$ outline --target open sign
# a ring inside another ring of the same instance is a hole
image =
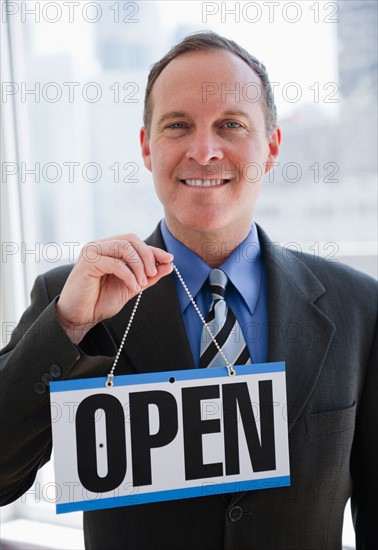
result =
[[[57,513],[106,508],[213,494],[219,489],[224,493],[290,485],[286,404],[285,363],[269,363],[235,367],[236,377],[228,377],[226,368],[201,369],[118,376],[112,389],[105,387],[106,377],[55,382],[50,383],[56,483],[60,486]]]

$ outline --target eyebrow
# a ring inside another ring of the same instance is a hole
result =
[[[222,116],[228,116],[243,117],[248,119],[249,121],[250,119],[250,117],[247,112],[246,112],[242,110],[227,110],[222,113]]]
[[[189,113],[182,111],[170,111],[164,114],[158,119],[157,125],[160,126],[168,120],[175,118],[181,118],[190,117]],[[220,116],[222,117],[226,116],[230,116],[243,117],[250,120],[249,114],[244,111],[240,110],[227,110],[222,112]]]

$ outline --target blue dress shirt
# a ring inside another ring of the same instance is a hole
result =
[[[267,361],[268,353],[268,311],[267,278],[259,242],[256,225],[253,224],[247,237],[231,254],[220,267],[227,275],[230,281],[227,286],[225,300],[233,311],[241,327],[253,363],[262,363]],[[207,280],[212,268],[208,265],[197,255],[174,237],[163,220],[161,224],[161,231],[167,250],[174,255],[174,261],[204,318],[209,311],[212,299]],[[195,366],[199,368],[200,344],[203,324],[193,306],[175,272],[173,272],[179,302],[191,349]],[[214,243],[208,243],[208,252],[210,255]]]

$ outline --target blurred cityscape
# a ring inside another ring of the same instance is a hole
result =
[[[32,160],[41,164],[77,162],[79,176],[84,164],[93,163],[85,179],[76,175],[73,182],[67,176],[68,170],[56,184],[42,179],[36,184],[37,234],[41,242],[86,241],[126,232],[135,232],[144,238],[151,232],[162,215],[162,209],[153,191],[152,177],[142,164],[138,137],[142,119],[144,90],[149,67],[185,34],[198,29],[179,23],[172,34],[162,33],[159,2],[133,2],[139,9],[139,24],[116,25],[110,11],[92,29],[93,54],[96,60],[92,74],[83,76],[73,54],[37,54],[31,29],[25,36],[25,51],[28,82],[96,82],[101,84],[102,99],[96,102],[83,101],[80,96],[73,102],[63,101],[53,104],[43,101],[29,104],[29,125]],[[268,232],[272,239],[283,244],[297,243],[325,255],[336,252],[335,257],[377,276],[376,242],[377,238],[377,2],[361,0],[340,2],[339,21],[335,28],[337,39],[338,90],[333,86],[318,90],[323,97],[337,97],[339,102],[336,114],[329,116],[321,103],[296,103],[289,115],[280,119],[283,136],[280,164],[266,181],[256,212],[256,219]],[[94,178],[99,165],[103,172],[98,182],[87,181]],[[318,48],[320,44],[305,44],[297,47]],[[327,248],[330,242],[341,247],[336,250]]]

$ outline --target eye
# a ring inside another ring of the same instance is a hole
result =
[[[244,127],[239,123],[240,122],[235,121],[228,121],[224,123],[224,126],[229,129],[235,129]]]
[[[176,122],[171,124],[166,127],[168,129],[180,129],[184,128],[184,123],[180,122]]]

